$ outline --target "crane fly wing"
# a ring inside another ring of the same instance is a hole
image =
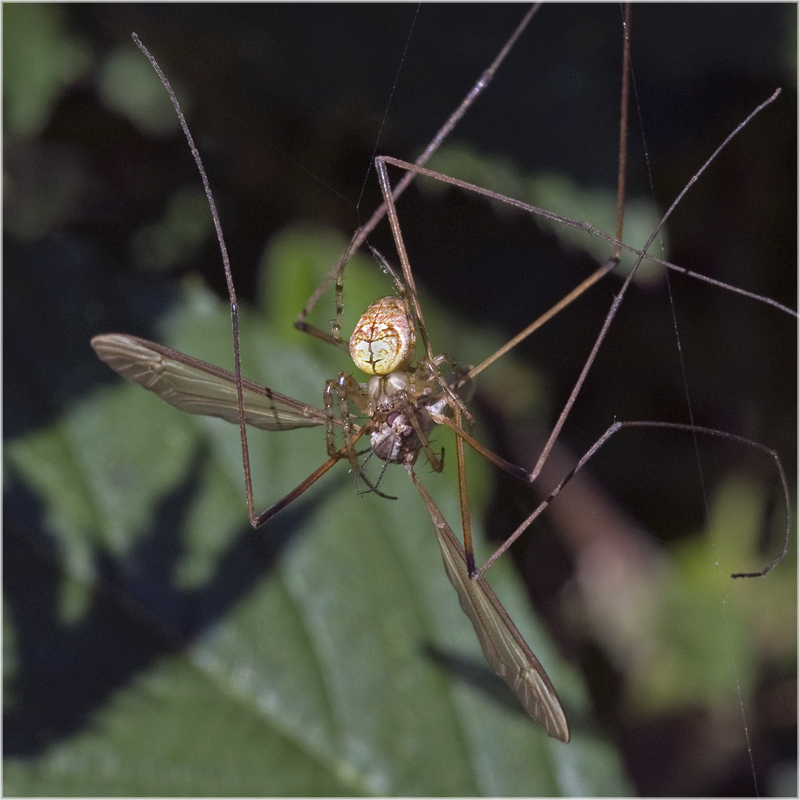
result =
[[[126,379],[156,393],[168,403],[187,413],[219,417],[235,424],[239,424],[239,417],[235,375],[231,372],[186,355],[175,350],[137,337],[123,334],[105,334],[92,338],[91,344],[100,359]],[[263,430],[288,430],[325,424],[327,419],[325,412],[247,380],[243,380],[243,397],[246,423]]]
[[[447,574],[457,593],[462,609],[471,620],[485,657],[495,671],[512,689],[528,713],[542,725],[549,735],[566,743],[570,738],[568,723],[555,689],[540,663],[528,646],[505,610],[484,578],[473,581],[469,577],[463,548],[434,502],[413,471],[408,470],[427,508],[434,526]]]

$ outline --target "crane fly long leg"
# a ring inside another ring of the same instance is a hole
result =
[[[434,527],[448,577],[457,592],[462,609],[471,620],[485,657],[494,670],[511,688],[527,712],[542,725],[550,736],[566,743],[570,738],[569,726],[556,691],[542,666],[525,641],[485,579],[473,580],[469,577],[464,549],[427,491],[409,465],[407,470],[425,504]]]

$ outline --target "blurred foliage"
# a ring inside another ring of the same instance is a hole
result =
[[[26,138],[41,133],[49,121],[53,107],[67,89],[86,74],[91,65],[91,55],[85,45],[70,35],[64,23],[63,12],[56,4],[11,4],[3,13],[3,62],[4,134],[12,138]]]

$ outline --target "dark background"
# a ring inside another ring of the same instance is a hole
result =
[[[61,6],[65,28],[89,46],[93,68],[61,93],[43,130],[33,137],[5,136],[4,424],[7,441],[25,435],[57,417],[71,400],[112,379],[85,346],[91,334],[119,329],[148,337],[182,273],[197,272],[224,294],[216,244],[212,239],[165,274],[141,273],[129,243],[137,230],[160,215],[175,190],[197,182],[180,134],[150,139],[99,100],[95,70],[113,48],[132,48],[129,31],[135,30],[191,102],[191,123],[219,203],[239,291],[246,300],[254,291],[252,270],[271,235],[289,222],[306,218],[338,227],[348,236],[378,203],[370,161],[394,81],[398,79],[377,151],[412,159],[491,59],[524,10],[516,6],[326,6]],[[645,6],[634,11],[634,66],[645,138],[658,202],[662,210],[730,130],[779,85],[783,97],[740,136],[679,208],[670,227],[671,261],[794,307],[796,294],[796,111],[794,93],[794,6]],[[557,172],[582,185],[615,184],[621,18],[617,7],[547,6],[540,13],[493,85],[454,138],[510,160],[522,173]],[[415,265],[419,282],[456,314],[513,335],[587,273],[586,257],[564,252],[523,218],[500,219],[484,204],[451,192],[433,199],[411,191],[400,208],[407,231],[425,245],[426,261]],[[778,450],[794,487],[796,429],[796,322],[778,311],[678,277],[673,284],[696,423],[747,436]],[[571,452],[581,454],[614,419],[686,420],[686,402],[662,283],[629,298],[564,434]],[[674,743],[703,734],[703,718],[682,713],[646,726],[614,713],[602,687],[609,680],[591,644],[561,630],[564,622],[541,595],[567,579],[574,554],[564,550],[518,556],[523,564],[537,559],[532,592],[559,635],[564,651],[600,683],[598,706],[641,794],[750,794],[754,789],[746,750],[709,774]],[[632,515],[666,542],[703,524],[690,444],[643,434],[622,439],[593,463],[593,473]],[[521,349],[549,377],[553,409],[564,403],[619,281],[615,278]],[[750,732],[759,778],[795,755],[795,729],[763,717]],[[709,450],[708,490],[731,463],[775,481],[751,452]],[[523,440],[485,399],[496,445],[518,463],[531,464],[536,454],[517,449]],[[513,523],[503,515],[523,490],[500,485],[492,516],[500,537]],[[630,172],[631,194],[648,192],[638,130],[634,128]],[[764,666],[763,696],[788,676]],[[16,520],[18,493],[5,497],[6,520]],[[557,272],[530,266],[551,261],[556,251],[565,265]],[[372,239],[382,251],[393,252],[385,230]],[[413,21],[414,28],[399,76],[398,68]],[[532,440],[543,431],[539,420],[527,434]]]

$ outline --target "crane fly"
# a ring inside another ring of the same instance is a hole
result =
[[[424,175],[593,233],[599,233],[589,226],[423,168],[431,148],[414,164],[381,156],[375,160],[385,204],[353,239],[349,249],[300,315],[297,327],[350,352],[356,365],[370,378],[362,384],[347,372],[325,384],[323,408],[316,408],[242,378],[239,352],[237,301],[223,236],[205,172],[172,89],[153,58],[136,38],[169,92],[205,185],[217,229],[232,308],[235,371],[230,372],[155,343],[124,334],[103,334],[91,340],[97,355],[122,376],[149,389],[174,406],[189,413],[219,417],[240,426],[249,518],[254,527],[260,526],[304,492],[337,463],[344,459],[371,490],[380,493],[380,481],[367,478],[363,466],[371,458],[403,466],[417,489],[433,524],[448,577],[474,628],[487,661],[514,692],[528,713],[543,725],[549,735],[566,743],[571,738],[566,716],[552,682],[485,580],[484,571],[520,536],[573,475],[614,433],[626,426],[661,426],[701,434],[722,435],[758,447],[755,443],[695,425],[660,423],[616,423],[599,439],[572,471],[481,568],[476,567],[472,547],[464,461],[464,442],[514,478],[531,483],[538,477],[638,266],[667,217],[686,191],[681,193],[640,252],[622,243],[621,219],[615,236],[605,236],[615,252],[591,277],[480,365],[468,370],[444,355],[435,355],[427,333],[394,201],[416,173]],[[468,431],[472,417],[464,399],[473,379],[617,265],[621,249],[632,250],[637,260],[617,296],[577,383],[535,467],[530,471],[512,464],[480,445]],[[328,459],[287,495],[258,515],[254,508],[246,426],[273,431],[325,426]],[[348,341],[341,336],[343,272],[350,257],[386,213],[401,262],[401,276],[376,252],[382,268],[393,281],[397,293],[377,301],[365,312]],[[422,452],[435,472],[441,471],[444,462],[431,443],[430,433],[442,424],[455,433],[464,541],[463,547],[413,468]],[[336,281],[337,317],[331,335],[314,328],[304,320],[324,289]],[[488,72],[489,80],[529,18],[529,14]],[[405,177],[392,188],[386,165],[404,169]],[[627,127],[627,96],[623,91],[621,151]],[[445,136],[466,108],[467,102],[445,123]],[[418,338],[425,353],[415,361]],[[489,84],[485,73],[475,89]],[[692,183],[716,155],[692,178]],[[788,509],[788,490],[782,477]]]
[[[473,623],[486,659],[515,692],[527,711],[555,738],[568,743],[570,736],[566,717],[551,681],[483,577],[475,577],[471,545],[468,557],[428,493],[419,482],[412,468],[420,451],[424,449],[436,470],[442,468],[426,438],[433,426],[444,422],[448,404],[467,413],[456,393],[463,378],[459,373],[452,387],[442,377],[439,368],[445,357],[434,357],[427,340],[412,282],[407,295],[401,281],[394,275],[400,298],[385,298],[368,309],[357,326],[365,336],[352,339],[351,351],[359,366],[374,377],[364,386],[345,373],[325,386],[326,408],[322,411],[241,378],[238,345],[235,374],[138,337],[115,334],[96,336],[90,342],[100,358],[125,378],[157,393],[163,400],[189,413],[217,416],[241,426],[248,504],[252,525],[257,528],[304,491],[341,459],[346,457],[358,472],[359,465],[354,446],[365,433],[371,434],[371,452],[387,462],[404,464],[431,515],[447,572],[465,612]],[[246,424],[272,431],[326,425],[329,459],[294,490],[259,516],[254,514],[246,436]],[[393,309],[391,332],[402,326],[408,339],[388,364],[380,364],[376,351],[379,335],[375,334],[376,318],[386,311],[386,300]],[[207,178],[172,89],[153,58],[135,37],[136,43],[150,59],[172,99],[207,188]],[[427,352],[408,379],[405,374],[414,356],[414,319],[410,310],[413,304]],[[346,401],[354,401],[361,411],[369,411],[371,419],[363,428],[351,422]],[[339,450],[334,446],[333,427],[343,428],[346,443]],[[226,255],[224,256],[233,306],[236,301]],[[338,417],[333,411],[334,395],[338,396],[343,411]],[[512,38],[512,43],[530,19],[529,13]],[[460,472],[463,468],[463,451],[460,445]],[[348,251],[340,266],[339,276],[347,260]],[[226,249],[218,226],[223,254]],[[336,290],[341,295],[341,277]]]

